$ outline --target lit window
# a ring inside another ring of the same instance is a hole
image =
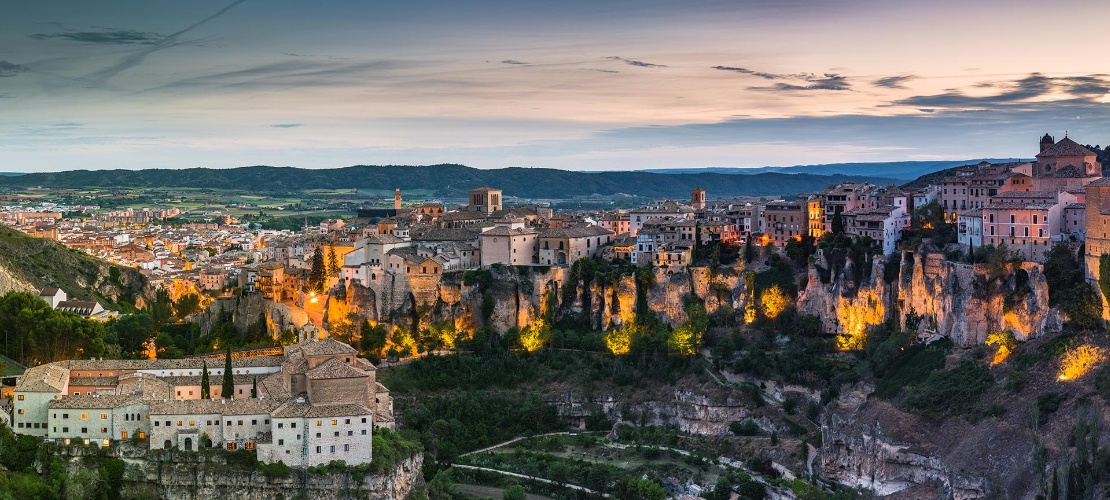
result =
[[[108,415],[106,413],[102,413],[101,416],[102,419],[107,419]]]
[[[334,426],[337,425],[337,420],[333,419],[330,424]]]
[[[20,394],[22,395],[18,395],[17,398],[18,401],[23,401],[24,399],[24,395]]]
[[[226,448],[228,451],[234,451],[236,448],[236,443],[232,442],[228,442],[230,443],[227,443]]]
[[[88,416],[88,414],[86,413],[82,413],[81,415],[81,419],[83,420],[87,420]]]
[[[145,437],[145,433],[141,431],[139,433],[138,431],[137,437],[140,439],[144,439]]]
[[[128,434],[126,431],[122,431],[124,432],[121,432],[121,439],[126,439],[128,438]]]

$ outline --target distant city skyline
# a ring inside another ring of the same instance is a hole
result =
[[[67,1],[10,4],[0,20],[0,171],[34,172],[78,169],[228,167],[263,165],[327,168],[355,165],[460,163],[479,168],[534,167],[587,170],[781,166],[848,162],[1032,157],[1044,132],[1089,144],[1110,144],[1110,36],[1097,22],[1110,17],[1110,2],[1070,0],[1049,3],[1018,0],[903,2],[877,0],[615,1],[324,1],[79,2]]]

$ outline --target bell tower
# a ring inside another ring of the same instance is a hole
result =
[[[394,206],[395,210],[400,210],[402,203],[402,195],[401,190],[397,187],[394,194]]]

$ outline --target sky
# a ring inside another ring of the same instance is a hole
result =
[[[460,163],[479,168],[544,167],[577,170],[779,166],[842,162],[1032,157],[1043,133],[1101,146],[1110,141],[1110,34],[1101,23],[1110,18],[1110,3],[1103,0],[930,0],[636,0],[473,0],[343,1],[243,0],[171,2],[59,0],[0,3],[0,171],[37,172],[79,169],[225,167],[260,165],[329,168],[353,165]]]

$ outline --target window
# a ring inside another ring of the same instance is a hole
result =
[[[145,437],[146,437],[144,432],[141,431],[137,433],[138,440],[139,439],[145,439]]]
[[[81,428],[81,431],[79,431],[83,434],[87,434],[88,433],[87,428]]]
[[[316,452],[317,454],[321,453],[321,446],[317,446],[316,448]]]
[[[321,433],[317,432],[319,433],[316,433],[316,438],[321,438]]]
[[[318,426],[318,427],[322,425],[322,421],[321,420],[317,420],[316,422],[316,426]]]
[[[362,418],[361,419],[361,423],[365,424],[367,421],[368,420],[364,417]]]
[[[23,401],[24,399],[24,395],[20,394],[22,395],[18,395],[17,398],[18,401]]]
[[[279,439],[278,441],[278,445],[280,446],[284,444],[284,440],[283,439]]]
[[[296,428],[297,426],[298,425],[294,422],[292,423],[291,424],[291,428]]]
[[[335,453],[335,445],[331,445],[330,448],[330,453]]]
[[[154,421],[154,426],[157,427],[159,426],[159,421]]]
[[[345,424],[350,424],[351,422],[352,421],[348,418],[349,419],[345,419]]]
[[[350,451],[349,448],[349,444],[344,444],[344,451]]]
[[[334,426],[337,425],[337,420],[333,419],[330,424]]]
[[[237,444],[233,442],[228,442],[226,446],[227,451],[232,451],[236,450]]]
[[[249,450],[253,450],[254,448],[254,442],[251,442],[249,441],[245,443],[245,449]]]
[[[86,413],[82,413],[81,415],[81,419],[83,420],[87,420],[88,418],[88,414]]]
[[[347,431],[347,436],[353,436],[353,431],[349,431],[351,430]]]
[[[189,422],[189,426],[191,427],[195,426],[195,422],[194,420],[190,420]]]
[[[24,414],[24,409],[19,409],[17,413],[21,415]]]
[[[279,423],[278,422],[277,427],[280,429],[284,428],[284,424],[283,423]]]
[[[243,420],[238,420],[237,423],[237,425],[242,426],[243,424]]]
[[[63,427],[62,430],[63,433],[67,433],[69,432],[69,428],[67,427]]]
[[[257,421],[256,419],[252,419],[252,424],[250,425],[257,425]]]
[[[62,416],[63,419],[67,419],[69,418],[69,414],[67,413],[63,413]]]
[[[101,434],[106,434],[108,431],[106,427],[101,428]]]
[[[365,436],[367,433],[368,432],[364,429],[360,432],[362,433],[360,434]]]

